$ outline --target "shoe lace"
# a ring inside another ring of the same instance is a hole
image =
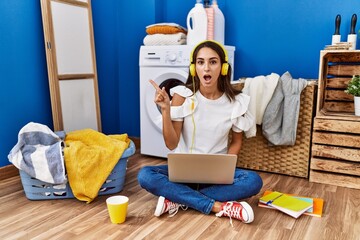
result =
[[[176,203],[170,201],[167,203],[167,207],[169,210],[168,209],[169,215],[169,217],[172,217],[176,215],[179,209],[180,208],[185,211],[188,207],[187,206]]]
[[[224,215],[229,217],[231,226],[233,227],[232,218],[232,217],[238,219],[242,219],[241,212],[242,209],[241,204],[238,208],[236,205],[235,207],[233,202],[227,202],[224,206],[222,210],[215,215],[218,217],[220,217]]]

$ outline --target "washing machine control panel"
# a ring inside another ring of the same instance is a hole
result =
[[[185,66],[189,65],[189,57],[183,53],[183,51],[167,51],[165,55],[165,62],[166,64],[175,65],[182,65],[180,66],[187,65]]]
[[[142,46],[141,49],[139,62],[140,66],[170,66],[168,67],[175,66],[179,67],[182,66],[189,66],[190,62],[189,58],[192,48],[185,46]]]

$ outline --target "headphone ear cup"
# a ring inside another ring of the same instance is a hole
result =
[[[194,77],[196,74],[195,64],[191,64],[189,68],[190,75]]]
[[[222,64],[221,75],[226,76],[228,72],[229,66],[229,64],[228,63],[224,63]]]

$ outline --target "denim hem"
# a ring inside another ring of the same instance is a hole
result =
[[[210,202],[207,208],[206,207],[206,211],[204,213],[209,215],[211,212],[212,207],[214,206],[215,200],[211,199],[210,198]]]

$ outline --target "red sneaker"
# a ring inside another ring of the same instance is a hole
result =
[[[230,217],[230,223],[232,226],[232,218],[237,219],[245,223],[251,223],[254,219],[254,215],[253,211],[251,207],[248,203],[244,202],[239,202],[233,201],[235,202],[227,202],[222,205],[222,207],[221,211],[216,214],[217,217],[226,216]]]
[[[165,197],[160,196],[158,200],[158,201],[154,215],[157,217],[161,216],[164,213],[169,212],[171,218],[172,217],[177,213],[179,208],[181,207],[184,211],[185,210],[188,208],[184,205],[172,202],[170,200],[163,198]]]

